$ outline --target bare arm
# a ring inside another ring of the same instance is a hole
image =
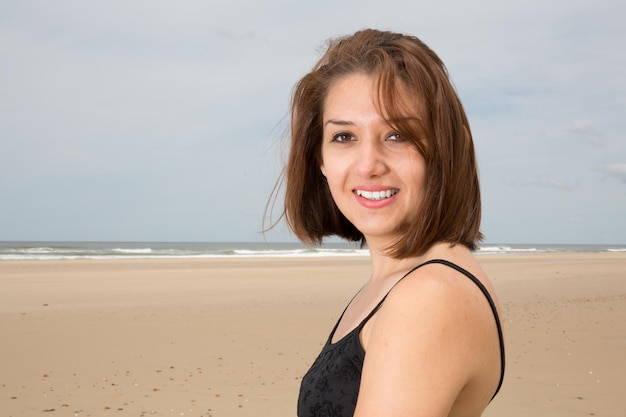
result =
[[[389,295],[383,306],[369,324],[369,329],[361,335],[366,354],[355,417],[442,417],[452,415],[454,410],[461,411],[463,415],[478,415],[488,403],[496,383],[498,374],[489,369],[497,349],[495,326],[487,302],[473,283],[455,273],[445,271],[440,275],[441,267],[432,267],[423,269],[399,283]]]

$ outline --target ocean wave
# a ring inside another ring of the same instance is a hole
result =
[[[553,251],[547,248],[541,249],[534,247],[516,247],[516,248],[509,246],[487,246],[483,247],[479,247],[475,253],[480,254],[494,254],[517,253],[526,253],[547,252]]]
[[[239,250],[234,250],[232,256],[249,257],[307,257],[340,256],[369,256],[369,250],[363,249],[335,249],[313,248],[304,248],[302,249],[283,250],[279,249],[259,250],[249,250],[245,249]]]
[[[108,259],[193,259],[216,258],[320,257],[369,256],[369,250],[359,248],[349,244],[332,244],[319,247],[308,247],[294,243],[243,243],[239,244],[217,243],[86,243],[59,242],[33,243],[23,242],[19,243],[0,242],[0,260],[45,260]],[[553,253],[596,252],[626,252],[626,246],[614,245],[525,245],[503,244],[486,244],[474,252],[478,255]]]
[[[5,250],[10,253],[14,252],[17,253],[22,253],[22,252],[30,254],[40,254],[53,253],[58,250],[56,248],[48,247],[35,247],[31,248],[9,248]]]
[[[100,244],[70,245],[43,247],[1,247],[0,241],[0,260],[38,260],[115,259],[192,259],[215,258],[246,258],[287,257],[360,256],[369,255],[369,250],[337,248],[312,248],[289,245],[279,245],[275,248],[256,245],[240,245],[243,247],[225,247],[218,244],[183,244],[166,246],[166,244],[145,245],[134,247],[128,247]]]
[[[153,253],[153,249],[151,248],[133,248],[129,249],[121,248],[113,248],[112,251],[115,252],[125,254],[149,254]]]

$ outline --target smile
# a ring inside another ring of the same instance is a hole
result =
[[[398,193],[399,189],[395,188],[381,191],[374,191],[356,190],[356,194],[364,198],[369,200],[378,201],[386,199]]]

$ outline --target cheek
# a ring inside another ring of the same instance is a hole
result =
[[[426,162],[422,155],[416,152],[410,159],[410,164],[412,172],[413,177],[417,180],[420,185],[423,186],[425,182],[426,172]]]
[[[331,194],[334,200],[335,199],[336,200],[339,195],[340,188],[340,184],[336,177],[332,175],[329,176],[325,178],[327,178],[327,183]]]
[[[342,194],[345,184],[345,176],[341,168],[334,164],[327,162],[321,166],[321,170],[326,179],[327,184],[332,197],[335,202],[339,199],[341,199]]]
[[[336,182],[336,178],[341,175],[338,171],[340,170],[340,164],[337,163],[341,161],[339,161],[331,155],[326,154],[322,152],[321,164],[320,165],[320,170],[323,176],[327,179],[330,184],[331,180]]]
[[[317,158],[319,163],[320,170],[323,176],[327,178],[326,162],[327,158],[325,157],[324,146],[322,145]]]

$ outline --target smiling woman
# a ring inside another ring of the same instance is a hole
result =
[[[381,116],[376,104],[377,92],[376,79],[370,75],[356,73],[345,76],[336,82],[327,94],[323,114],[324,125],[322,143],[322,154],[320,170],[326,179],[333,199],[341,212],[367,239],[368,244],[382,247],[391,243],[401,229],[406,229],[405,219],[409,218],[410,214],[422,205],[425,161],[418,149]],[[408,107],[410,102],[405,94],[403,98]]]
[[[472,138],[464,110],[437,55],[416,37],[374,30],[365,30],[330,42],[328,50],[312,70],[300,80],[294,91],[291,113],[291,149],[285,173],[286,185],[284,215],[291,230],[304,242],[320,244],[325,237],[334,235],[369,245],[373,273],[345,309],[319,355],[302,381],[298,405],[298,416],[410,417],[479,416],[502,385],[504,370],[504,347],[498,307],[491,282],[471,254],[480,238],[480,193]]]
[[[474,250],[477,241],[483,237],[480,231],[481,202],[474,148],[468,122],[462,105],[447,75],[446,68],[437,55],[418,39],[413,37],[399,37],[387,46],[382,44],[388,41],[376,31],[367,30],[356,33],[353,38],[336,39],[311,72],[301,79],[294,91],[291,113],[292,140],[289,160],[286,170],[286,194],[285,211],[287,222],[296,235],[305,242],[320,243],[325,236],[337,235],[353,241],[365,240],[363,234],[335,208],[324,177],[320,171],[323,129],[329,125],[346,124],[347,120],[333,120],[336,116],[323,113],[330,89],[349,75],[356,74],[369,75],[373,97],[368,99],[391,129],[390,133],[401,133],[401,139],[414,145],[427,164],[422,210],[429,214],[425,217],[421,210],[415,210],[406,220],[411,227],[402,226],[405,232],[390,249],[391,255],[399,257],[418,255],[437,241],[460,243]]]

